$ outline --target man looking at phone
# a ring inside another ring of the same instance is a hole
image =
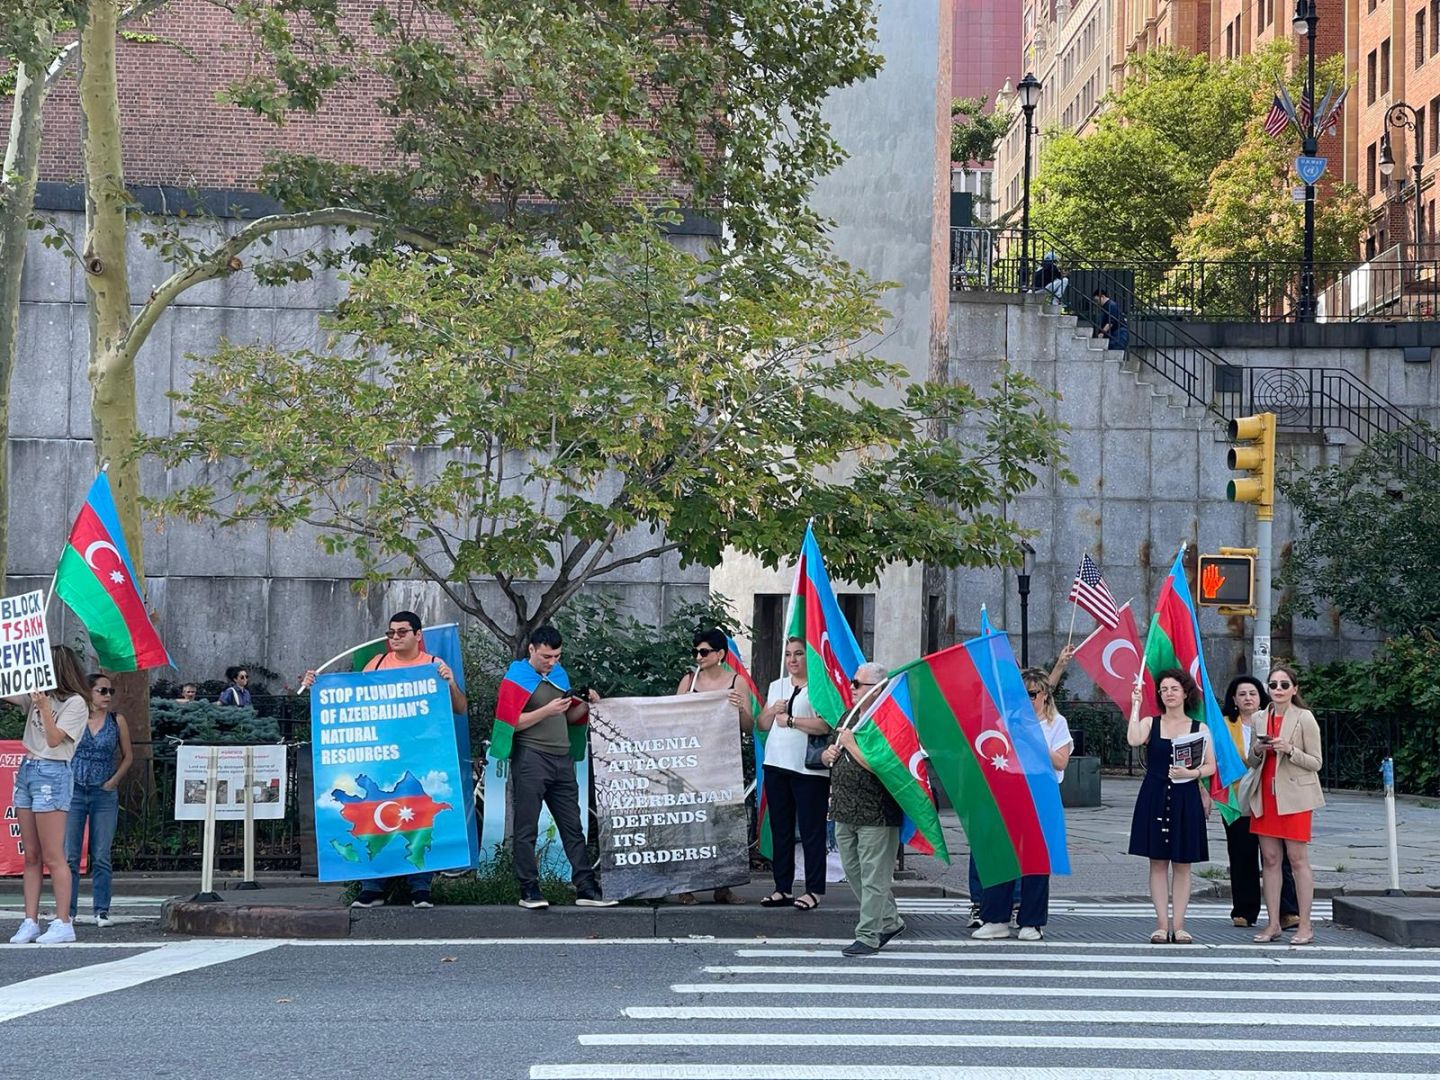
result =
[[[491,753],[499,758],[511,757],[514,868],[521,892],[520,906],[534,910],[549,907],[540,889],[536,847],[540,809],[544,803],[555,822],[572,872],[578,906],[612,907],[617,901],[605,900],[589,857],[581,822],[576,763],[584,761],[584,725],[590,705],[600,699],[593,689],[580,696],[572,694],[568,676],[561,665],[562,637],[552,625],[537,627],[528,640],[526,659],[513,661],[500,688]]]

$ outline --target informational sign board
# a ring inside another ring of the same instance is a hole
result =
[[[311,693],[316,833],[319,876],[324,881],[380,878],[471,867],[473,844],[464,804],[472,797],[468,761],[462,769],[448,686],[432,664],[360,672],[321,674]]]
[[[54,688],[56,684],[45,616],[45,593],[39,590],[11,597],[0,598],[0,696],[21,696]]]
[[[22,875],[24,867],[24,848],[18,814],[14,804],[14,779],[25,754],[23,743],[16,741],[0,741],[0,828],[0,877]],[[81,870],[88,870],[88,827],[82,841]],[[48,874],[48,866],[44,868]]]
[[[659,898],[672,893],[697,891],[748,883],[748,820],[741,763],[738,716],[725,691],[651,698],[606,699],[591,709],[590,740],[600,832],[599,874],[607,898]]]
[[[208,759],[211,748],[217,751],[215,817],[217,821],[243,820],[245,816],[245,745],[212,746],[185,743],[177,748],[175,804],[175,821],[203,821],[205,817]],[[254,820],[284,819],[287,787],[286,748],[282,745],[256,745],[248,748],[252,751],[252,776],[250,788]]]

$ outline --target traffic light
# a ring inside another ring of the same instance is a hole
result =
[[[1200,554],[1198,558],[1197,577],[1199,584],[1199,602],[1200,606],[1241,609],[1252,609],[1254,602],[1254,555],[1237,553],[1240,549],[1223,549],[1220,555]]]
[[[1275,413],[1267,412],[1231,420],[1228,426],[1228,438],[1240,444],[1230,448],[1227,455],[1227,464],[1230,469],[1247,472],[1247,476],[1230,480],[1227,486],[1227,497],[1230,501],[1256,503],[1260,518],[1268,520],[1273,513],[1274,495]]]

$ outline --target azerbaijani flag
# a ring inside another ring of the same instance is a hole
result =
[[[548,675],[543,676],[526,660],[516,660],[511,663],[499,687],[495,720],[490,741],[489,756],[501,760],[511,757],[516,724],[527,702],[542,682],[547,682],[566,695],[571,692],[570,680],[562,665],[557,664]],[[577,718],[569,721],[570,757],[576,761],[583,761],[587,750],[589,711],[586,707]]]
[[[806,643],[808,697],[815,712],[833,727],[854,701],[850,682],[864,658],[856,639],[836,600],[812,526],[808,525],[806,531],[789,610],[787,638],[799,638]]]
[[[734,638],[726,635],[727,651],[723,664],[733,672],[741,686],[749,696],[748,707],[752,716],[757,716],[763,706],[758,688],[743,662],[738,645]]]
[[[759,854],[766,858],[772,857],[773,847],[770,834],[767,803],[763,781],[763,766],[764,746],[767,734],[757,728],[753,732],[757,802],[756,833],[755,842]],[[749,697],[748,705],[752,718],[757,716],[763,707],[763,702],[757,686],[744,664],[738,644],[733,637],[726,635],[727,654],[723,662],[733,673]]]
[[[927,755],[921,746],[914,719],[914,709],[907,676],[901,675],[891,680],[883,691],[881,699],[870,708],[853,729],[856,742],[866,764],[900,806],[904,814],[900,840],[921,854],[934,855],[946,863],[950,862],[924,761]]]
[[[982,883],[987,887],[1031,874],[1069,874],[1065,821],[1058,787],[1041,724],[1034,712],[1007,637],[991,632],[923,658],[895,672],[907,685],[919,738],[956,808],[970,845]]]
[[[124,673],[173,664],[145,607],[106,474],[103,470],[96,478],[70,532],[56,572],[55,591],[86,627],[101,668]]]
[[[414,775],[408,769],[392,789],[383,790],[369,777],[363,774],[355,778],[363,793],[357,796],[336,788],[330,796],[340,804],[340,814],[352,827],[350,832],[364,843],[371,860],[398,835],[407,845],[406,857],[419,871],[424,869],[426,854],[430,851],[435,818],[441,812],[453,809],[450,804],[435,802]]]
[[[1168,668],[1178,668],[1188,672],[1201,689],[1201,703],[1189,715],[1209,728],[1216,758],[1218,782],[1212,784],[1212,790],[1224,794],[1224,788],[1240,779],[1246,771],[1245,765],[1228,732],[1205,665],[1197,616],[1182,562],[1185,550],[1182,546],[1162,587],[1145,641],[1144,656],[1146,669],[1158,685],[1158,673]]]

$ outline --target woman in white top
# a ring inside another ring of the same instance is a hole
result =
[[[14,778],[14,801],[24,846],[23,887],[25,916],[16,934],[10,940],[11,944],[73,942],[76,938],[69,916],[73,883],[65,853],[65,834],[73,787],[70,762],[89,717],[87,678],[72,649],[62,646],[51,648],[56,688],[48,692],[5,699],[28,712],[22,739],[25,755]],[[42,934],[38,921],[44,866],[49,866],[56,905],[56,917]]]
[[[1034,668],[1025,670],[1023,677],[1031,703],[1045,737],[1051,765],[1057,781],[1063,780],[1064,771],[1073,750],[1073,742],[1066,719],[1055,707],[1049,676],[1042,670]],[[1020,940],[1035,941],[1043,940],[1043,928],[1048,922],[1049,875],[1025,875],[1020,880],[1020,900],[1017,920]],[[1009,920],[1015,885],[1013,880],[986,887],[981,894],[981,925],[971,936],[982,940],[1008,938],[1010,933]]]
[[[806,646],[802,639],[791,637],[785,644],[786,676],[771,685],[767,704],[757,719],[758,729],[769,734],[764,747],[764,784],[773,844],[772,867],[776,891],[760,903],[767,907],[791,906],[803,911],[814,910],[825,891],[826,859],[826,827],[830,779],[828,769],[810,769],[804,764],[809,735],[830,735],[830,726],[813,712],[807,692]],[[794,837],[797,820],[804,854],[806,893],[792,897],[795,871]]]

